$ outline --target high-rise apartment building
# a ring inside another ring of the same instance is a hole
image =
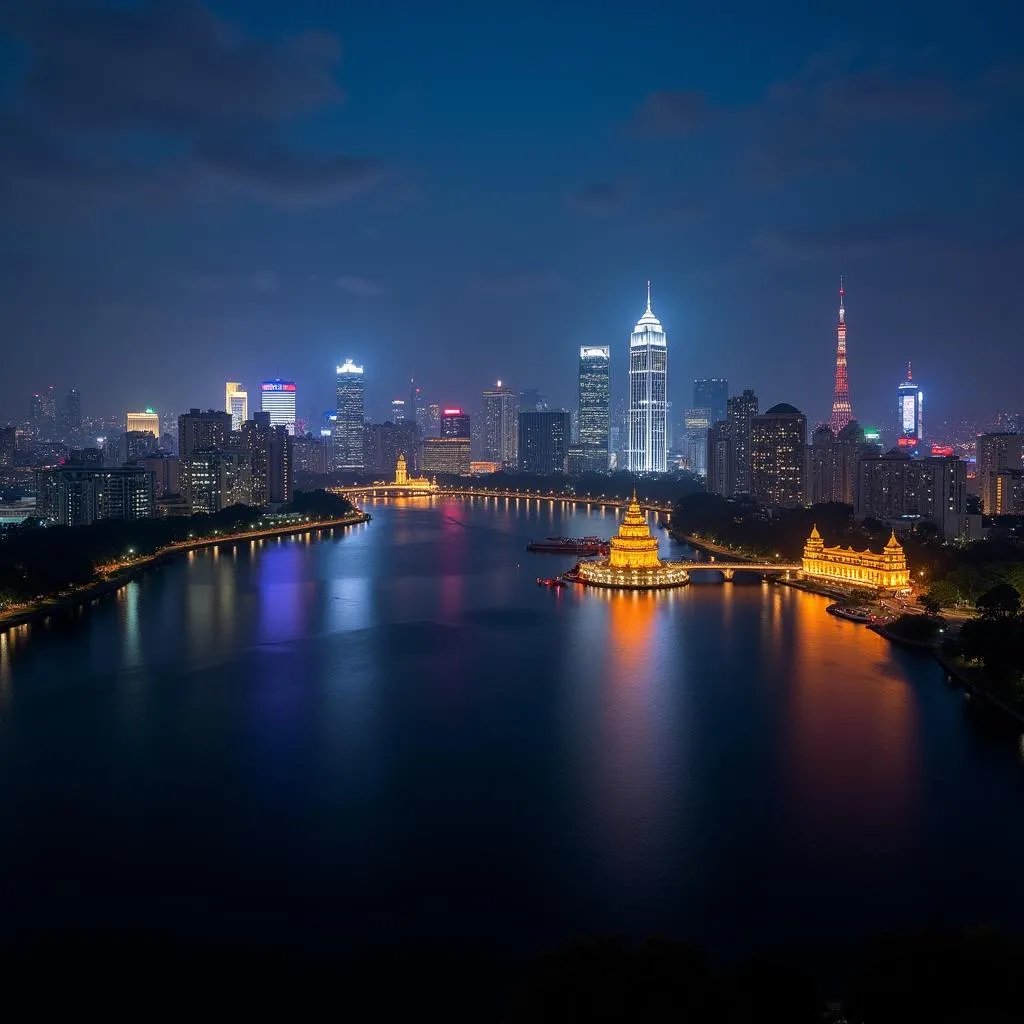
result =
[[[270,504],[285,504],[291,501],[293,496],[293,477],[294,467],[292,437],[283,426],[272,427],[270,435],[268,457],[268,498]]]
[[[751,459],[751,426],[753,418],[758,415],[759,404],[757,394],[751,389],[744,389],[741,395],[730,397],[727,402],[727,419],[730,425],[729,435],[732,454],[731,485],[735,494],[752,494]]]
[[[132,520],[152,517],[155,505],[153,473],[143,467],[112,468],[65,465],[54,469],[38,471],[36,475],[39,515],[66,526],[88,525],[102,519],[121,519]]]
[[[806,503],[806,448],[807,436],[805,415],[791,405],[781,403],[754,417],[750,420],[750,463],[751,493],[755,499],[765,505],[784,507],[800,507]]]
[[[225,386],[225,409],[232,417],[232,431],[239,431],[242,425],[248,418],[248,394],[241,382],[227,382]]]
[[[578,443],[583,471],[604,472],[608,470],[610,453],[610,348],[606,346],[581,346],[579,352],[578,391],[578,414],[579,432]],[[534,408],[539,410],[539,402]]]
[[[934,522],[947,540],[957,539],[965,529],[966,465],[956,457],[911,458],[906,452],[892,452],[887,454],[859,459],[857,467],[857,484],[854,506],[857,518],[875,518],[895,526],[901,520],[910,525],[920,519]]]
[[[362,470],[364,466],[364,436],[365,404],[363,367],[355,364],[350,358],[336,368],[336,405],[337,415],[334,424],[334,469],[343,471]]]
[[[731,438],[732,424],[729,420],[722,420],[712,424],[708,431],[706,464],[707,472],[707,489],[709,493],[716,494],[727,497],[734,493],[733,472],[734,463]]]
[[[483,391],[483,432],[482,445],[484,460],[498,462],[509,468],[514,468],[517,464],[518,422],[518,396],[512,389],[506,386],[499,380],[494,388]]]
[[[1022,474],[1024,470],[1024,436],[1018,433],[1000,432],[979,434],[976,445],[976,466],[978,485],[983,511],[987,515],[1010,515],[1021,511],[1019,506],[1022,488]]]
[[[652,310],[650,282],[648,282],[646,310],[634,328],[630,340],[629,378],[630,384],[628,452],[628,469],[632,472],[666,472],[668,432],[667,415],[667,339],[664,329]]]
[[[518,417],[518,467],[521,472],[546,475],[566,472],[571,436],[571,419],[569,413],[563,410],[521,411]]]
[[[17,431],[14,426],[0,427],[0,469],[14,468],[17,450]]]
[[[180,415],[178,419],[178,453],[180,459],[185,460],[197,449],[224,449],[227,445],[231,432],[231,414],[213,410],[204,411],[194,408],[187,413]]]
[[[421,472],[432,474],[438,473],[464,476],[469,474],[471,461],[471,439],[467,437],[441,437],[423,438],[421,449]]]
[[[269,380],[261,382],[261,411],[269,413],[271,426],[284,426],[290,433],[294,433],[296,420],[296,384],[292,381],[286,381],[278,378],[273,380]]]
[[[267,505],[270,501],[270,459],[271,437],[273,429],[270,424],[268,414],[261,411],[250,420],[244,422],[241,429],[241,449],[244,453],[248,469],[248,496],[247,503],[259,507]]]
[[[913,380],[911,365],[908,361],[906,379],[899,384],[897,416],[899,441],[901,447],[913,447],[915,442],[920,442],[923,438],[923,392]]]
[[[809,503],[836,502],[853,505],[855,501],[857,474],[857,465],[862,458],[875,457],[881,453],[879,444],[869,442],[864,431],[855,420],[851,420],[836,436],[828,425],[821,425],[814,430],[808,452],[808,478],[807,482]]]
[[[693,387],[693,408],[703,408],[708,410],[710,423],[714,424],[727,418],[728,380],[723,378],[703,378],[694,380]]]
[[[160,438],[160,423],[159,416],[153,409],[149,408],[142,412],[126,412],[126,432],[150,432],[156,440]]]

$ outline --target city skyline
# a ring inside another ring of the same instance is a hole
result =
[[[169,32],[174,5],[8,4],[0,15],[0,36],[12,63],[0,104],[13,129],[5,134],[1,295],[7,313],[5,374],[12,398],[4,419],[23,417],[21,399],[55,381],[79,388],[94,410],[219,404],[217,380],[293,379],[313,409],[331,408],[331,367],[348,353],[367,367],[368,408],[405,395],[410,372],[429,396],[467,406],[488,380],[533,386],[542,367],[552,405],[572,407],[575,355],[581,345],[610,345],[614,389],[626,373],[620,325],[631,321],[637,282],[659,281],[659,313],[687,343],[674,364],[668,399],[683,410],[693,378],[721,376],[825,422],[834,361],[833,282],[841,271],[858,298],[851,384],[858,418],[874,423],[889,414],[892,380],[911,359],[942,418],[980,418],[988,406],[1011,408],[1023,357],[1004,340],[1015,315],[1013,274],[1024,236],[1015,193],[1023,156],[1016,125],[1024,91],[1015,50],[1022,14],[990,6],[966,28],[923,16],[924,6],[864,4],[853,24],[839,12],[798,13],[793,33],[774,32],[780,13],[743,5],[748,36],[774,40],[743,55],[740,75],[724,74],[734,44],[734,15],[704,11],[697,20],[663,2],[645,12],[651,58],[624,85],[613,76],[634,14],[619,9],[585,27],[572,10],[521,4],[508,49],[493,49],[488,16],[445,5],[407,14],[408,39],[391,40],[388,5],[350,11],[308,0],[287,16],[268,2],[187,3]],[[441,71],[410,40],[422,36],[491,57]],[[110,55],[101,84],[89,73],[95,53]],[[194,393],[194,366],[210,369],[210,382]],[[579,60],[561,60],[564,37],[574,38]],[[82,39],[82,55],[67,56],[62,39]],[[136,45],[130,59],[115,44],[130,33]]]

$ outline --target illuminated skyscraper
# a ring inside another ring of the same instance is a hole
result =
[[[296,417],[296,386],[294,382],[278,379],[261,382],[261,411],[269,413],[271,426],[284,426],[289,433],[294,433]]]
[[[667,340],[663,327],[652,311],[650,282],[648,282],[646,310],[636,325],[630,339],[629,377],[630,383],[628,460],[628,469],[633,472],[667,472]]]
[[[486,460],[500,463],[510,468],[515,468],[517,464],[518,426],[518,398],[516,393],[499,380],[494,388],[483,391],[483,453]]]
[[[242,384],[238,382],[227,382],[225,388],[225,411],[232,415],[232,430],[237,431],[241,429],[241,424],[248,419],[248,395]]]
[[[898,429],[901,447],[909,447],[923,439],[923,393],[917,384],[913,382],[911,365],[908,361],[906,379],[900,383],[898,390]]]
[[[395,424],[405,423],[408,417],[408,412],[406,402],[401,399],[395,399],[391,402],[390,413],[390,421]]]
[[[1022,446],[1024,438],[1021,434],[1000,432],[979,434],[977,441],[977,479],[984,513],[990,515],[1005,515],[1017,513],[1023,496],[1022,473],[1024,466]]]
[[[757,416],[759,407],[758,395],[751,389],[744,389],[741,395],[729,397],[727,404],[727,418],[729,425],[729,438],[732,462],[730,477],[732,489],[731,494],[752,494],[751,471],[751,424],[753,417]]]
[[[582,346],[580,350],[578,385],[579,400],[579,445],[584,471],[603,472],[608,470],[610,451],[610,348],[606,346]]]
[[[843,279],[841,275],[839,293],[839,316],[837,328],[837,347],[833,402],[830,426],[833,433],[837,438],[841,431],[853,418],[848,386],[846,344],[846,332]]]
[[[337,415],[334,425],[334,468],[341,470],[362,470],[364,466],[364,431],[365,405],[363,368],[347,358],[344,363],[336,367],[336,400]]]

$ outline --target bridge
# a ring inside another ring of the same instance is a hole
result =
[[[370,484],[327,488],[327,492],[348,498],[361,497],[434,497],[443,493],[436,484],[424,486],[383,482],[376,482]]]
[[[679,562],[671,563],[686,569],[688,573],[707,570],[720,572],[725,582],[731,582],[737,572],[751,572],[766,577],[770,575],[783,574],[788,578],[794,573],[802,573],[803,567],[802,563],[785,563],[777,561],[748,562],[693,561],[695,562]]]

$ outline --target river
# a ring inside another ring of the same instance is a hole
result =
[[[930,924],[1024,926],[1024,771],[1018,737],[970,708],[932,660],[894,648],[866,628],[825,615],[826,599],[777,585],[703,581],[659,596],[538,588],[534,578],[569,566],[572,560],[525,553],[529,538],[615,532],[615,513],[533,501],[436,499],[370,503],[373,521],[323,539],[291,538],[192,553],[80,612],[0,635],[0,936],[28,927],[152,927],[182,934],[344,946],[385,940],[480,942],[523,953],[579,935],[674,935],[731,958],[784,943],[829,950],[871,932]],[[682,551],[661,532],[664,555]]]

